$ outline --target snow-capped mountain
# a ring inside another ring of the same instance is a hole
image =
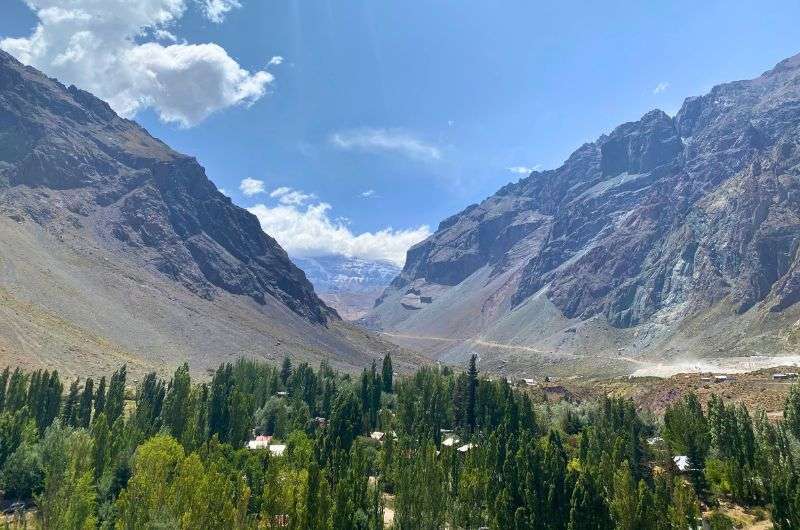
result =
[[[400,268],[389,262],[337,255],[316,257],[292,258],[296,265],[305,271],[307,277],[320,297],[339,312],[342,317],[348,320],[358,319],[373,306],[375,299],[379,297],[384,289],[400,273]]]

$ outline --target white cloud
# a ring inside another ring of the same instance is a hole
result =
[[[316,197],[312,194],[308,194],[288,187],[280,187],[270,192],[270,197],[277,198],[280,203],[286,205],[295,205],[299,206]]]
[[[268,66],[277,66],[281,65],[284,61],[284,58],[281,56],[274,56],[268,61]]]
[[[215,23],[222,23],[227,13],[236,8],[241,8],[241,3],[237,0],[200,0],[201,8],[206,18]]]
[[[668,82],[661,81],[663,82],[658,83],[654,89],[653,90],[653,94],[658,94],[662,93],[667,90],[670,86]]]
[[[366,190],[359,195],[363,198],[371,198],[376,196],[376,194],[375,190],[371,189],[367,190]]]
[[[251,104],[264,96],[274,76],[266,71],[251,72],[243,68],[219,45],[212,43],[196,44],[180,43],[170,30],[185,14],[188,0],[24,0],[37,16],[38,24],[28,37],[1,39],[0,46],[24,63],[29,64],[68,84],[74,84],[108,101],[117,112],[129,118],[144,108],[152,108],[163,121],[187,127],[197,124],[216,111],[240,104]],[[206,16],[220,17],[239,2],[215,0],[201,4]],[[174,42],[167,46],[159,42]]]
[[[164,40],[172,42],[177,42],[177,36],[169,31],[162,29],[157,30],[152,33],[154,37],[159,40]]]
[[[521,175],[528,175],[534,171],[538,171],[541,167],[541,165],[536,165],[531,167],[523,166],[514,166],[505,168],[510,172]]]
[[[252,213],[257,216],[264,231],[276,239],[290,255],[301,257],[311,257],[338,254],[353,257],[391,261],[399,266],[404,264],[407,249],[431,235],[429,227],[424,225],[406,230],[395,230],[388,228],[379,231],[354,234],[343,219],[332,219],[330,215],[331,205],[323,201],[311,204],[303,205],[281,203],[271,206],[264,204],[258,204],[248,209]]]
[[[397,129],[369,128],[359,128],[335,133],[330,138],[331,143],[339,148],[347,150],[360,150],[372,152],[390,152],[420,160],[437,160],[441,158],[441,152],[439,148],[423,141],[404,131]]]
[[[265,192],[264,182],[263,181],[247,177],[240,182],[239,189],[244,195],[248,197]]]

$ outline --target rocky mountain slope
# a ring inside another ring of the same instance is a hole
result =
[[[368,312],[373,306],[375,300],[399,273],[401,269],[388,261],[377,261],[339,255],[330,255],[317,257],[293,258],[294,262],[305,272],[320,298],[333,308],[346,320],[357,320]]]
[[[166,369],[187,357],[198,372],[239,354],[278,357],[288,353],[316,361],[325,356],[343,367],[358,367],[368,362],[387,345],[342,322],[337,314],[318,298],[309,282],[274,239],[263,233],[256,218],[219,193],[195,159],[173,151],[135,123],[118,117],[106,103],[74,87],[68,88],[0,52],[0,364],[20,363],[87,372],[128,359],[134,369]]]
[[[395,340],[431,351],[445,359],[461,360],[470,350],[480,351],[488,362],[516,362],[523,366],[564,366],[567,373],[585,361],[606,365],[610,371],[623,371],[644,360],[734,354],[780,354],[796,347],[800,290],[800,56],[794,56],[756,79],[719,85],[703,96],[688,98],[674,118],[657,109],[581,147],[558,169],[536,172],[442,222],[433,236],[409,250],[406,265],[364,322],[393,335]],[[425,297],[426,302],[413,307],[404,303],[410,297]]]

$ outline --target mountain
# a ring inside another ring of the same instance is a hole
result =
[[[338,255],[315,257],[293,258],[294,262],[304,271],[321,299],[334,308],[346,320],[357,320],[368,312],[373,306],[375,300],[400,272],[400,268],[387,261],[374,260]]]
[[[195,159],[175,152],[131,121],[118,117],[106,103],[75,87],[67,88],[0,50],[0,363],[54,368],[70,372],[104,372],[126,360],[134,371],[164,370],[188,358],[194,370],[201,371],[242,354],[278,359],[287,353],[315,362],[330,357],[332,363],[351,370],[366,364],[379,353],[394,348],[341,321],[338,315],[318,298],[303,272],[295,266],[277,242],[262,231],[256,218],[219,192]]]
[[[800,147],[800,54],[782,62],[756,79],[718,85],[704,96],[688,98],[674,118],[656,109],[579,148],[557,169],[536,172],[442,222],[432,236],[409,250],[405,267],[363,321],[400,343],[418,347],[446,360],[461,361],[474,350],[489,364],[575,373],[579,370],[625,372],[645,362],[670,362],[674,359],[717,356],[782,354],[797,348],[800,311]]]

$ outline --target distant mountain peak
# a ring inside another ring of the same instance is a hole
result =
[[[373,260],[357,257],[349,257],[342,255],[328,255],[313,257],[294,257],[294,262],[305,271],[319,296],[337,310],[347,320],[356,320],[372,308],[376,299],[400,271],[399,267],[385,260]]]

